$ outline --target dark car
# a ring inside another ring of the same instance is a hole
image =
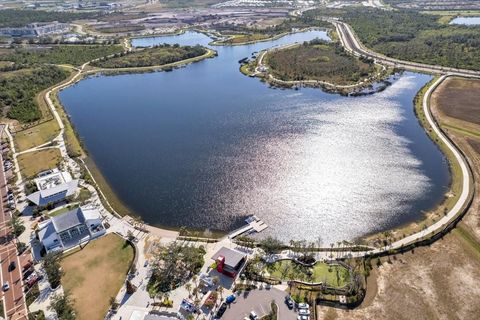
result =
[[[227,304],[226,303],[222,303],[222,304],[219,308],[217,312],[215,317],[218,319],[222,317],[225,312],[227,308]]]
[[[285,301],[285,302],[289,309],[293,309],[294,305],[294,301],[288,296],[286,296]]]
[[[16,266],[16,262],[15,261],[11,261],[8,267],[8,271],[10,272],[14,270],[15,270]]]

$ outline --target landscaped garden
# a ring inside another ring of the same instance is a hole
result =
[[[74,302],[74,306],[76,313],[76,319],[86,319],[90,320],[103,319],[110,306],[111,297],[115,297],[125,281],[126,276],[134,257],[134,250],[125,240],[113,234],[111,234],[91,242],[83,249],[65,257],[61,261],[61,265],[64,272],[61,282],[66,292],[68,292]]]
[[[253,269],[257,269],[259,274],[262,276],[282,281],[293,280],[302,281],[312,283],[321,283],[330,287],[341,288],[350,283],[351,279],[349,270],[343,266],[336,264],[329,264],[321,262],[318,262],[311,267],[305,266],[292,260],[282,260],[272,263],[266,263],[260,260],[257,260],[256,265]]]

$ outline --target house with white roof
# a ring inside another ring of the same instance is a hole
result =
[[[102,217],[99,211],[95,207],[86,206],[73,209],[60,215],[53,217],[38,224],[37,236],[39,240],[43,245],[47,253],[53,251],[62,251],[71,248],[100,236],[104,235],[106,231],[102,223]]]
[[[69,172],[62,172],[57,169],[53,169],[39,174],[37,178],[34,181],[37,187],[37,191],[27,196],[27,199],[32,203],[38,206],[45,206],[49,204],[54,204],[65,200],[67,197],[75,195],[78,189],[78,180],[73,180]]]

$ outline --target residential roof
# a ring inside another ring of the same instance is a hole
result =
[[[225,264],[232,267],[236,267],[246,255],[236,250],[225,247],[223,247],[212,256],[213,261],[218,259],[218,257],[223,256],[225,259]]]
[[[57,233],[64,231],[76,226],[84,223],[85,222],[85,218],[81,209],[82,208],[77,208],[63,214],[56,216],[51,219]]]

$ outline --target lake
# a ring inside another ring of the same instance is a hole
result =
[[[480,25],[480,17],[456,17],[450,21],[450,24],[465,25]]]
[[[425,133],[414,114],[412,100],[421,87],[430,80],[431,76],[407,72],[401,75],[383,92],[361,97],[345,97],[310,88],[280,90],[271,88],[257,79],[242,75],[239,71],[239,60],[261,50],[274,46],[318,38],[328,39],[324,31],[309,31],[288,35],[277,40],[242,46],[215,46],[219,56],[167,72],[91,76],[60,92],[59,96],[90,155],[117,195],[149,224],[170,227],[187,226],[191,228],[228,231],[243,225],[246,216],[255,214],[270,226],[263,234],[276,236],[286,241],[293,239],[316,239],[320,235],[326,244],[342,240],[351,240],[369,233],[389,229],[422,217],[422,212],[431,208],[441,201],[450,183],[450,177],[445,157]],[[211,40],[202,33],[187,32],[179,36],[133,39],[133,46],[146,46],[163,43],[198,44],[207,45]]]

